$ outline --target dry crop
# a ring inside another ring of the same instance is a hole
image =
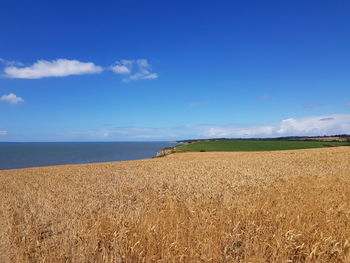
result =
[[[350,262],[350,147],[269,152],[191,153],[174,154],[166,157],[146,160],[84,165],[73,165],[0,171],[0,262]]]

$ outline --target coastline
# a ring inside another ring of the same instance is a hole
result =
[[[28,168],[33,167],[39,167],[59,165],[109,162],[147,159],[155,157],[163,148],[167,148],[176,145],[175,142],[165,141],[163,142],[44,142],[0,143],[0,170]]]

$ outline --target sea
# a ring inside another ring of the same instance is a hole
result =
[[[154,157],[159,150],[166,147],[172,147],[177,144],[173,142],[0,142],[0,170],[56,165],[73,164],[81,164],[101,162],[123,161],[150,158]]]

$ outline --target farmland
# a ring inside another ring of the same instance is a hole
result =
[[[122,162],[58,166],[0,171],[0,256],[0,262],[350,262],[350,147],[330,147],[317,149],[258,152],[223,152],[181,153],[153,159]]]
[[[211,151],[261,151],[284,150],[302,149],[315,148],[329,147],[342,146],[349,146],[350,144],[349,142],[345,142],[313,141],[300,141],[278,140],[212,140],[208,141],[199,141],[175,147],[177,152],[188,152]]]

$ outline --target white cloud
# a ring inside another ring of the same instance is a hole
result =
[[[0,136],[3,135],[7,135],[8,133],[8,132],[4,130],[0,130]]]
[[[13,93],[9,93],[11,94],[4,95],[0,97],[0,101],[8,102],[8,103],[12,104],[16,104],[24,102],[23,98],[19,97],[15,94]]]
[[[13,78],[32,79],[37,79],[45,77],[61,77],[71,75],[90,74],[99,73],[103,70],[102,67],[98,66],[91,62],[81,62],[77,60],[59,59],[53,61],[39,60],[31,66],[27,67],[23,67],[9,66],[4,69],[5,77]]]
[[[337,134],[350,133],[350,114],[336,114],[334,115],[308,117],[300,119],[288,118],[290,119],[283,120],[277,129],[277,134],[286,135],[328,135]]]
[[[92,74],[100,73],[104,70],[103,67],[95,65],[93,62],[81,62],[77,60],[59,59],[51,61],[43,60],[39,60],[30,66],[24,66],[23,63],[15,61],[10,61],[0,58],[0,63],[5,64],[4,73],[2,77],[28,79],[38,79],[46,77],[62,77],[71,75]],[[117,74],[128,75],[123,81],[126,82],[143,79],[157,79],[159,75],[151,70],[151,66],[147,60],[148,59],[136,59],[134,60],[119,60],[112,66],[108,68]]]
[[[111,70],[118,74],[122,74],[129,75],[129,77],[123,79],[124,82],[127,82],[135,80],[146,79],[154,79],[158,78],[158,74],[153,72],[151,72],[151,66],[148,62],[147,59],[138,59],[136,60],[121,60],[116,62],[116,65],[111,67]]]
[[[121,60],[116,62],[116,65],[111,67],[111,70],[118,74],[131,74],[131,72],[133,64],[133,60]]]

